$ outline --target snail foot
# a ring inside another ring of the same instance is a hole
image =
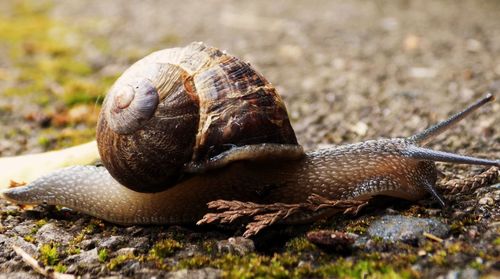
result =
[[[212,209],[222,210],[222,212],[205,214],[203,218],[196,223],[199,225],[213,223],[231,223],[243,217],[250,217],[252,221],[247,224],[243,236],[248,238],[256,234],[264,228],[277,223],[304,223],[327,217],[339,212],[347,214],[357,214],[367,203],[367,201],[351,200],[331,200],[315,194],[309,196],[306,202],[294,204],[277,203],[269,204],[261,204],[250,202],[219,200],[213,201],[208,203],[208,207]]]

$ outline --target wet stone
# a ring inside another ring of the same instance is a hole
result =
[[[453,270],[449,271],[446,275],[437,277],[440,279],[475,279],[479,278],[479,272],[476,270],[471,268],[467,268],[463,270]]]
[[[78,245],[81,249],[85,250],[89,250],[95,248],[96,246],[97,240],[93,239],[84,239],[86,240],[82,240]]]
[[[36,226],[36,225],[31,222],[24,222],[14,227],[13,231],[14,230],[18,235],[24,236],[30,234]]]
[[[9,255],[7,251],[8,251],[9,242],[9,238],[5,236],[0,234],[0,262],[4,262],[3,258],[4,259],[7,258]]]
[[[99,248],[114,249],[115,249],[125,242],[125,237],[121,236],[111,236],[103,241],[99,244]]]
[[[70,256],[64,260],[65,265],[66,264],[76,264],[81,266],[85,266],[97,264],[99,263],[98,257],[98,253],[97,248],[93,249],[88,251],[84,251],[78,254]]]
[[[37,249],[35,245],[31,243],[26,241],[22,238],[18,237],[14,238],[12,238],[8,240],[5,244],[6,244],[8,250],[13,252],[12,245],[15,245],[19,247],[29,254],[34,257],[38,257],[39,254]]]
[[[149,250],[150,246],[150,242],[148,238],[146,237],[136,237],[127,241],[128,245],[138,250],[136,251],[143,253]]]
[[[135,248],[127,247],[126,248],[122,248],[116,251],[116,255],[118,256],[122,256],[133,255],[136,253],[136,249]]]
[[[368,229],[368,234],[372,237],[379,237],[387,241],[396,241],[413,242],[424,238],[423,233],[429,233],[441,238],[446,237],[449,231],[449,226],[433,218],[421,218],[398,215],[387,215],[372,223]]]
[[[50,243],[50,242],[67,244],[68,243],[73,239],[73,236],[63,229],[58,227],[58,226],[53,223],[48,223],[40,228],[37,232],[36,235],[36,239],[41,243]]]

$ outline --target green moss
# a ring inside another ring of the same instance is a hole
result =
[[[376,244],[381,244],[385,243],[385,242],[383,238],[379,236],[374,236],[370,238],[372,239],[371,240]]]
[[[79,104],[101,104],[104,98],[103,97],[106,89],[99,86],[94,82],[90,80],[86,79],[79,78],[67,82],[64,86],[64,90],[63,99],[65,103],[69,106],[73,106]]]
[[[16,216],[20,214],[20,211],[16,210],[2,210],[1,212],[0,210],[0,214],[2,217],[11,216]]]
[[[471,262],[467,265],[470,267],[477,270],[481,270],[480,271],[484,269],[484,265],[481,261],[475,260]]]
[[[27,235],[23,237],[25,241],[32,243],[35,243],[36,241],[36,239],[31,235]]]
[[[104,262],[108,259],[108,251],[105,249],[100,249],[98,252],[98,258],[99,262],[103,263]]]
[[[47,223],[47,220],[45,219],[41,219],[35,223],[35,227],[31,229],[31,234],[35,234],[39,229]]]
[[[38,139],[38,144],[44,148],[48,148],[49,147],[51,143],[51,139],[48,138],[44,136],[39,136]]]
[[[35,223],[38,228],[40,228],[45,225],[47,224],[47,220],[44,218],[45,219],[41,219],[39,220]]]
[[[83,240],[85,239],[85,235],[87,235],[82,231],[77,235],[75,236],[71,242],[72,245],[75,245],[79,243]]]
[[[102,220],[93,218],[90,222],[82,231],[82,233],[87,234],[93,234],[102,231],[102,230],[105,226],[105,225]]]
[[[413,254],[409,254],[402,256],[395,255],[398,257],[399,261],[394,261],[395,265],[398,265],[403,266],[416,263],[418,259],[418,257],[416,254],[412,253]]]
[[[150,251],[150,253],[149,253],[152,257],[161,259],[174,255],[176,251],[177,251],[183,248],[183,247],[182,243],[178,242],[177,240],[171,239],[166,239],[160,241],[156,243]]]
[[[105,54],[111,52],[106,38],[94,38],[90,42],[84,30],[91,26],[78,26],[70,22],[59,20],[51,16],[52,0],[20,0],[7,3],[7,12],[0,14],[0,47],[9,67],[8,71],[0,71],[0,80],[4,81],[3,94],[7,96],[19,96],[42,107],[54,107],[55,103],[64,110],[75,105],[84,104],[95,106],[97,111],[102,102],[106,91],[117,78],[117,73],[108,74],[98,70],[86,55],[88,48],[96,49]],[[38,141],[39,145],[45,149],[61,148],[82,143],[95,138],[95,123],[88,123],[89,130],[80,125],[67,125],[69,129],[65,129],[64,135],[60,135],[61,131],[51,130],[40,134]]]
[[[286,251],[292,252],[296,252],[311,251],[317,250],[316,246],[307,240],[307,238],[303,237],[297,237],[288,241],[285,246],[286,247]]]
[[[242,256],[229,253],[218,257],[213,258],[203,255],[198,255],[188,258],[180,260],[173,268],[174,270],[179,269],[197,269],[209,266],[223,270],[224,274],[224,277],[231,278],[288,278],[291,274],[289,269],[296,265],[298,261],[296,258],[289,255],[283,257],[277,254],[272,257],[259,255],[254,253]]]
[[[464,254],[475,255],[479,252],[480,253],[483,251],[477,251],[477,250],[474,246],[462,241],[456,241],[456,242],[446,245],[446,252],[450,255],[459,254],[457,253]]]
[[[375,261],[379,261],[383,258],[382,257],[380,252],[372,252],[370,253],[364,254],[364,259],[369,260]]]
[[[67,266],[60,263],[58,263],[54,268],[54,269],[56,272],[65,273],[67,270],[68,269]]]
[[[444,265],[447,263],[447,258],[446,260],[447,255],[446,251],[442,250],[440,250],[436,252],[431,256],[430,260],[435,264],[443,266]]]
[[[243,257],[231,254],[227,254],[222,257],[214,259],[208,264],[208,259],[204,258],[201,264],[191,265],[182,265],[186,268],[192,267],[199,268],[207,264],[214,267],[222,269],[225,277],[232,278],[302,278],[306,277],[327,278],[413,278],[418,276],[410,270],[401,270],[397,271],[393,268],[378,261],[362,260],[355,262],[341,258],[333,262],[327,262],[322,265],[315,267],[310,262],[301,262],[298,257],[292,254],[285,253],[283,254],[276,254],[271,257],[254,254],[250,254]],[[201,260],[198,257],[197,261]]]
[[[118,267],[118,266],[122,264],[127,260],[129,260],[129,256],[125,255],[121,255],[111,259],[108,264],[108,268],[111,270],[113,270]]]
[[[174,269],[199,269],[210,265],[211,259],[210,257],[203,255],[195,255],[195,256],[188,258],[180,260]]]
[[[88,75],[92,72],[90,66],[78,57],[81,50],[78,41],[78,35],[68,24],[57,21],[48,16],[51,6],[49,1],[17,1],[14,5],[14,12],[0,15],[0,40],[7,49],[19,73],[15,76],[16,82],[14,86],[6,89],[6,93],[21,94],[54,93],[54,84],[63,86],[69,81],[77,77]]]
[[[39,252],[40,252],[39,260],[45,265],[52,266],[58,263],[59,261],[59,254],[57,249],[57,245],[53,244],[43,244],[40,248]]]
[[[459,220],[453,222],[450,226],[450,232],[453,234],[458,234],[462,233],[466,231],[466,227],[469,226],[477,224],[477,220],[476,220],[472,217],[467,216]]]
[[[222,269],[224,272],[224,276],[230,278],[271,278],[288,278],[290,275],[289,271],[283,267],[280,262],[276,260],[272,260],[267,256],[261,256],[253,253],[242,257],[241,256],[230,254],[226,254],[222,257],[214,260],[212,264],[216,267]]]
[[[81,253],[81,249],[77,247],[74,246],[74,244],[70,244],[70,245],[67,249],[66,251],[68,255],[74,255],[79,254]]]
[[[66,253],[70,255],[78,254],[82,251],[81,250],[78,246],[78,244],[82,242],[86,237],[87,235],[92,234],[98,232],[105,226],[102,220],[94,219],[92,219],[89,224],[85,227],[72,239],[68,245],[68,248],[66,249]]]
[[[285,267],[289,269],[293,268],[297,266],[299,262],[299,258],[297,255],[287,252],[279,254],[274,254],[273,259],[272,257],[272,262],[278,262]]]
[[[202,242],[201,246],[203,250],[206,254],[214,254],[212,253],[216,252],[216,248],[217,244],[215,240],[206,240]]]
[[[385,255],[384,253],[376,252],[356,256],[357,260],[347,260],[336,255],[321,254],[313,263],[311,260],[309,247],[304,244],[300,237],[290,242],[293,249],[301,249],[300,253],[290,251],[268,255],[253,253],[242,256],[229,253],[225,254],[199,255],[179,260],[177,264],[170,266],[173,262],[163,261],[156,261],[156,267],[168,270],[189,269],[197,269],[205,267],[214,267],[223,271],[224,277],[231,278],[416,278],[420,275],[412,270],[411,265],[419,258],[412,254]],[[317,254],[318,250],[313,252]]]
[[[421,247],[425,252],[430,253],[434,251],[435,250],[434,247],[433,243],[430,241],[426,241]]]
[[[321,266],[316,272],[322,275],[321,277],[353,278],[412,278],[417,275],[407,271],[403,271],[397,272],[391,267],[379,262],[362,260],[360,261],[354,262],[350,260],[345,260],[341,258],[334,263]]]
[[[314,268],[312,264],[308,262],[303,262],[302,264],[293,270],[291,278],[320,278],[324,277],[321,273],[320,269],[316,268]]]
[[[80,144],[85,143],[94,139],[95,139],[95,127],[88,127],[90,128],[74,130],[70,129],[57,132],[57,130],[50,130],[50,135],[54,136],[56,143],[52,148],[57,149],[66,147],[73,146]],[[97,229],[96,228],[94,223],[93,230]]]
[[[90,224],[86,226],[83,230],[83,233],[86,234],[90,234],[94,233],[96,229],[96,225],[92,223],[90,223]]]
[[[351,222],[346,226],[345,230],[348,232],[358,234],[365,234],[369,225],[369,221],[368,223],[366,219],[359,219]]]
[[[494,245],[500,245],[500,237],[497,237],[493,242]]]
[[[128,260],[134,259],[134,256],[132,255],[120,255],[116,257],[111,259],[107,265],[107,266],[110,270],[114,270],[119,267],[125,262]]]

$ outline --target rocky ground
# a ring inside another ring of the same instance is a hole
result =
[[[0,156],[39,152],[86,142],[94,137],[95,122],[105,91],[129,64],[153,50],[201,41],[225,50],[250,62],[278,88],[286,104],[299,141],[308,149],[383,137],[409,136],[457,111],[487,92],[500,93],[500,4],[496,1],[222,1],[142,1],[140,5],[133,1],[1,1],[0,9]],[[0,200],[0,278],[41,277],[11,247],[17,246],[39,261],[41,266],[72,275],[132,277],[171,276],[176,278],[255,277],[316,277],[461,278],[500,277],[500,186],[498,182],[467,195],[453,196],[444,210],[430,200],[414,204],[392,199],[376,202],[356,216],[341,216],[309,226],[279,227],[265,231],[251,240],[240,238],[241,228],[154,226],[121,227],[61,208],[36,207],[27,210]],[[498,99],[431,144],[432,148],[491,158],[500,158],[500,103]],[[481,172],[484,168],[440,163],[440,168],[447,177],[463,177]],[[319,230],[336,230],[343,248],[331,248],[331,234]]]

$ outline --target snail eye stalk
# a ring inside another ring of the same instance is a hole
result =
[[[446,207],[446,204],[443,197],[436,191],[435,187],[428,182],[424,182],[424,187],[431,195],[440,205],[442,208]]]
[[[430,142],[434,138],[445,131],[449,129],[460,121],[468,116],[473,112],[482,106],[489,102],[493,101],[495,98],[490,92],[488,94],[468,107],[462,111],[455,114],[449,118],[428,128],[425,130],[409,138],[409,140],[414,142],[419,145],[424,145]]]
[[[485,104],[494,100],[494,96],[490,92],[488,94],[462,111],[439,123],[430,127],[427,129],[407,139],[410,144],[404,152],[406,156],[419,160],[423,160],[445,162],[462,164],[481,165],[500,166],[500,160],[491,160],[468,156],[451,153],[429,149],[417,146],[420,145],[424,145],[432,139],[445,131],[460,121]]]
[[[462,164],[479,165],[500,166],[500,160],[492,160],[474,157],[434,150],[416,146],[409,146],[405,151],[405,155],[411,158],[419,160],[423,160],[443,162]]]
[[[439,151],[421,147],[430,142],[434,138],[445,131],[449,129],[460,121],[468,116],[482,106],[495,99],[493,95],[489,93],[462,111],[455,114],[449,118],[432,126],[408,139],[410,145],[402,152],[406,156],[417,160],[430,161],[434,161],[464,164],[479,165],[500,166],[500,160],[491,160],[474,157]],[[432,184],[427,181],[423,182],[423,186],[442,207],[446,207],[444,200]]]

